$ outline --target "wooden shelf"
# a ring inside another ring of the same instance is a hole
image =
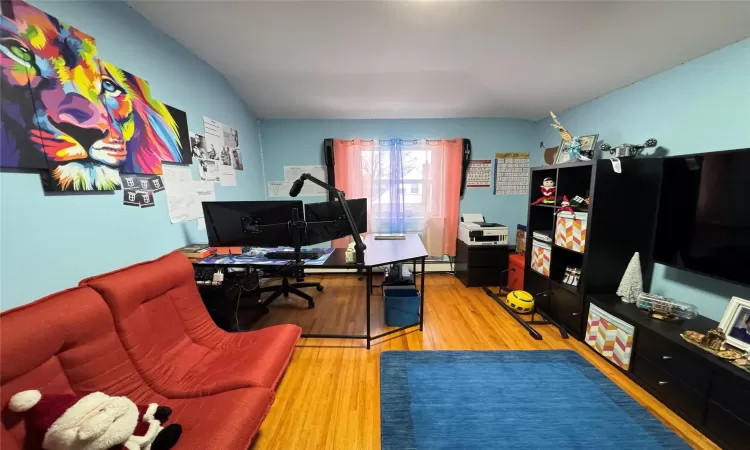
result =
[[[539,275],[540,276],[545,278],[559,286],[577,295],[579,294],[579,287],[575,286],[553,279],[548,276],[534,270],[534,273]]]
[[[584,252],[574,251],[576,250],[569,249],[566,247],[561,246],[553,243],[552,246],[566,251],[572,253],[582,256],[584,255]]]
[[[540,204],[532,204],[530,206],[534,207],[538,207],[555,208],[560,208],[556,205]]]

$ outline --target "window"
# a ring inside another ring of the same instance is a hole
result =
[[[348,140],[334,139],[333,146],[336,187],[347,192],[347,198],[367,197],[368,201],[368,231],[373,232],[383,232],[418,233],[421,237],[430,256],[455,255],[455,237],[457,232],[462,150],[463,143],[462,139],[408,140],[395,139],[383,140],[352,139]]]
[[[374,195],[370,196],[373,231],[382,232],[393,232],[393,223],[394,215],[400,215],[403,207],[403,219],[404,227],[403,232],[421,232],[424,228],[427,198],[424,194],[423,187],[425,178],[424,171],[429,166],[431,155],[426,149],[401,149],[401,164],[394,159],[392,165],[392,155],[400,153],[387,145],[379,145],[374,150],[361,152],[363,174],[367,184],[372,182]]]

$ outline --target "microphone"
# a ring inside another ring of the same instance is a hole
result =
[[[304,179],[302,177],[299,179],[294,181],[292,187],[290,188],[289,195],[292,197],[297,197],[300,193],[304,183]]]

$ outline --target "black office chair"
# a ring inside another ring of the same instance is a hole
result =
[[[268,312],[268,306],[280,296],[289,297],[289,293],[307,300],[308,304],[308,309],[313,309],[315,305],[313,297],[301,290],[301,288],[315,287],[320,292],[325,288],[318,282],[300,282],[290,283],[288,277],[294,277],[298,280],[304,280],[304,271],[296,273],[290,273],[289,267],[280,270],[276,276],[282,276],[282,285],[269,286],[260,288],[260,293],[273,292],[268,298],[263,301],[264,311]],[[291,272],[298,271],[297,267],[292,267]]]

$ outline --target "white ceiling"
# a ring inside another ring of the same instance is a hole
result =
[[[562,111],[750,36],[750,2],[618,2],[610,1],[586,2],[400,1],[193,1],[189,2],[130,0],[129,5],[222,73],[259,118],[412,118],[497,117],[540,119],[551,111]]]

